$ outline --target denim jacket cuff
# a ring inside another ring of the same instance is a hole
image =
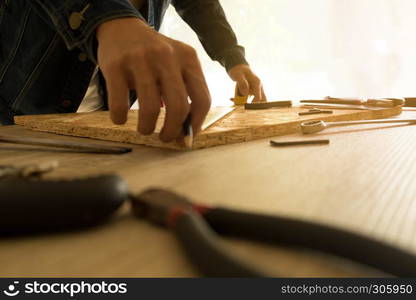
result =
[[[71,50],[77,47],[80,48],[87,53],[91,60],[95,60],[93,45],[95,37],[95,31],[98,25],[102,23],[113,19],[125,17],[136,17],[145,20],[139,12],[128,0],[63,0],[59,1],[53,0],[36,0],[37,4],[48,14],[57,31],[63,39],[68,49]]]

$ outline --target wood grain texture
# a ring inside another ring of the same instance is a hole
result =
[[[268,139],[189,152],[181,152],[133,145],[134,152],[123,155],[106,155],[75,153],[47,148],[0,144],[0,164],[22,165],[58,159],[61,166],[46,177],[51,178],[69,178],[107,173],[117,173],[127,181],[132,192],[139,192],[151,186],[167,188],[186,195],[198,203],[303,219],[337,226],[377,238],[416,253],[416,163],[414,159],[416,146],[416,125],[386,125],[381,124],[334,128],[310,136],[311,138],[330,139],[331,145],[279,148],[271,147]],[[92,276],[158,277],[169,276],[198,276],[172,234],[163,228],[156,227],[132,217],[126,204],[110,222],[103,226],[80,232],[0,239],[0,277],[23,276]],[[261,244],[227,239],[227,246],[235,253],[277,275],[307,277],[357,276],[370,277],[384,274],[330,256],[300,249],[266,246]],[[80,141],[84,139],[26,130],[18,126],[0,127],[0,134],[19,136],[40,137]],[[299,133],[283,137],[273,137],[277,142],[303,138]],[[416,117],[416,110],[403,112],[403,118]],[[115,143],[96,141],[106,145]]]
[[[299,107],[283,108],[274,108],[263,110],[245,110],[241,106],[232,113],[204,131],[194,139],[193,149],[198,149],[221,145],[245,142],[268,137],[285,135],[300,132],[300,122],[308,120],[340,121],[385,118],[400,114],[402,107],[397,107],[385,109],[364,111],[360,110],[336,110],[330,115],[325,114],[309,116],[299,116],[298,112],[307,110]],[[130,110],[126,125],[114,125],[110,120],[108,112],[101,112],[70,114],[19,116],[15,117],[15,123],[30,129],[66,135],[94,138],[104,140],[166,148],[181,149],[174,143],[162,143],[158,137],[164,118],[163,110],[158,120],[155,132],[151,135],[144,136],[137,133],[138,115],[137,110]],[[221,112],[222,108],[213,107],[210,112],[211,116]]]

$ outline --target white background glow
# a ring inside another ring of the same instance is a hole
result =
[[[416,74],[416,0],[225,0],[221,0],[229,21],[237,34],[240,44],[246,48],[247,59],[264,84],[269,100],[322,97],[327,95],[338,96],[391,97],[416,96],[415,82]],[[165,34],[194,46],[198,51],[211,92],[214,105],[230,104],[229,99],[233,94],[233,83],[219,64],[211,61],[204,51],[192,30],[179,18],[172,7],[168,11],[161,31]]]

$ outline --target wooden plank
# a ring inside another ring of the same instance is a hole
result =
[[[284,108],[274,108],[263,110],[244,110],[242,106],[201,133],[194,141],[194,149],[206,148],[214,146],[244,142],[268,137],[285,135],[300,132],[300,122],[307,120],[341,121],[354,120],[385,118],[400,114],[402,109],[398,106],[396,107],[377,110],[336,110],[330,115],[325,114],[319,115],[301,116],[297,113],[306,109],[298,107]],[[104,140],[166,148],[180,149],[175,143],[164,143],[159,140],[158,135],[163,124],[164,112],[160,114],[155,132],[151,135],[144,136],[137,133],[138,115],[138,110],[130,110],[127,123],[123,125],[114,125],[109,118],[109,113],[105,111],[88,113],[20,116],[15,117],[15,123],[30,129],[66,135],[94,138]],[[224,108],[218,107],[213,107],[207,119],[224,112]]]

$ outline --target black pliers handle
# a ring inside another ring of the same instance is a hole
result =
[[[210,208],[193,204],[184,197],[165,190],[155,189],[150,189],[138,195],[131,196],[133,210],[136,216],[143,217],[157,224],[167,226],[173,230],[191,259],[199,268],[202,273],[208,276],[219,277],[263,277],[267,275],[258,270],[253,266],[232,255],[222,244],[219,234],[231,235],[237,237],[242,237],[263,242],[288,245],[313,249],[344,257],[375,268],[399,277],[416,277],[416,256],[403,250],[365,236],[338,228],[305,221],[275,216],[270,216],[236,211],[220,208]]]
[[[18,176],[9,176],[0,180],[0,237],[3,236],[42,233],[42,232],[80,229],[86,227],[96,225],[108,220],[128,198],[129,192],[127,184],[120,176],[110,174],[67,180],[60,180],[33,178],[26,178]]]

